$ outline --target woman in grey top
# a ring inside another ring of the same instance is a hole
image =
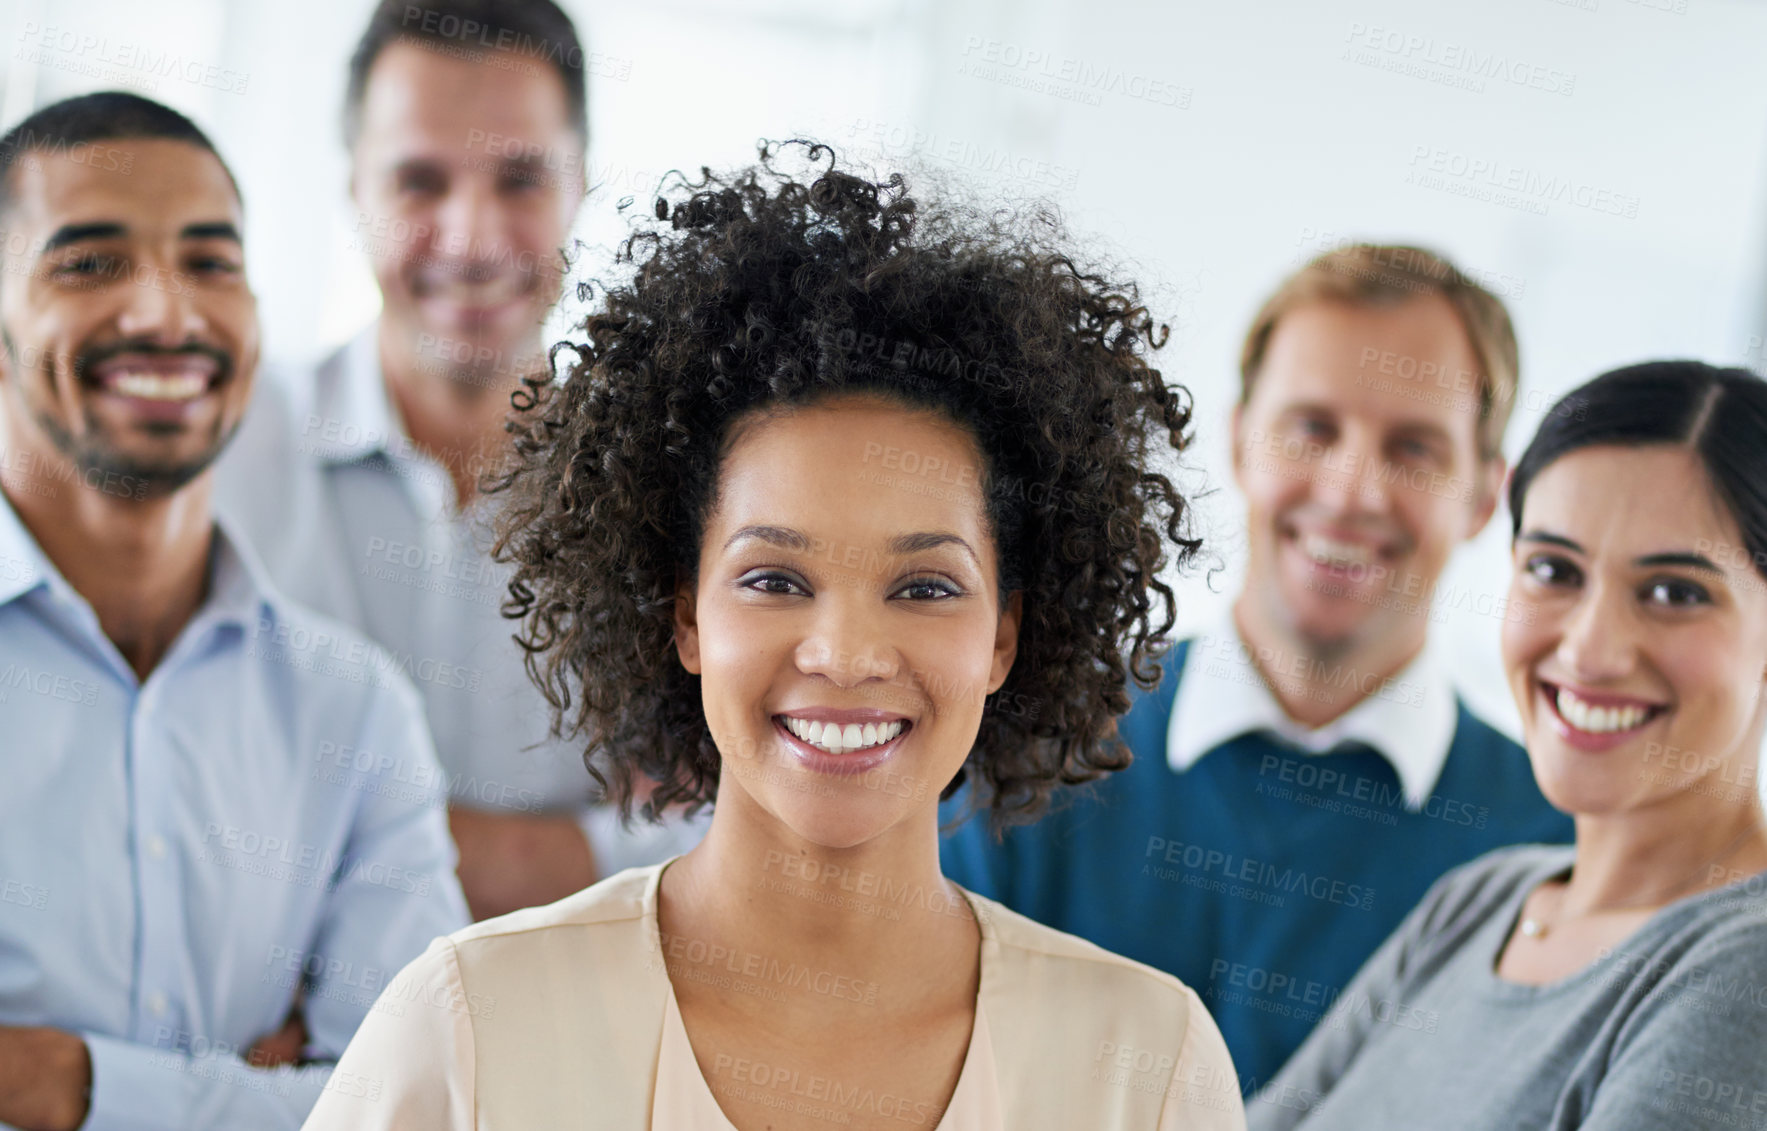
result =
[[[1618,1130],[1767,1127],[1767,829],[1759,794],[1760,748],[1767,719],[1767,384],[1746,371],[1663,361],[1610,372],[1578,388],[1555,406],[1515,470],[1509,489],[1515,562],[1502,650],[1536,776],[1547,799],[1576,818],[1576,846],[1498,850],[1445,876],[1358,974],[1289,1063],[1247,1106],[1252,1131],[1425,1128]]]

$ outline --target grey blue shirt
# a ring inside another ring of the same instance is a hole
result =
[[[262,375],[244,424],[217,468],[216,505],[243,530],[279,586],[297,600],[358,629],[384,648],[421,694],[451,803],[501,813],[571,813],[582,823],[603,874],[668,858],[696,843],[704,822],[619,828],[610,809],[591,805],[593,781],[582,761],[583,743],[550,740],[550,707],[527,676],[523,652],[512,639],[518,626],[500,614],[511,569],[490,557],[492,499],[480,499],[464,513],[456,509],[451,475],[411,440],[388,394],[378,359],[378,325],[373,325],[312,370],[275,370]]]
[[[328,1065],[258,1071],[240,1059],[254,1040],[280,1029],[300,993],[312,1060],[335,1061],[389,980],[434,939],[468,922],[440,800],[439,773],[416,694],[381,652],[356,633],[289,603],[267,584],[249,552],[219,527],[212,544],[208,597],[144,681],[103,633],[92,607],[50,563],[7,500],[0,497],[0,1026],[51,1026],[80,1034],[90,1050],[94,1085],[85,1131],[211,1128],[296,1129],[325,1087],[368,1087],[370,1082],[333,1080]]]
[[[1708,1128],[1767,1128],[1767,872],[1669,904],[1626,940],[1574,975],[1541,986],[1500,980],[1494,966],[1528,893],[1546,879],[1568,874],[1574,850],[1556,845],[1496,850],[1445,875],[1351,982],[1287,1065],[1247,1105],[1251,1131],[1395,1131],[1428,1128],[1432,1131],[1687,1131]]]

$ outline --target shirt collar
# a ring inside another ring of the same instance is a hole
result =
[[[379,361],[379,325],[377,321],[326,360],[315,375],[314,414],[307,424],[311,450],[322,467],[338,467],[378,459],[396,476],[417,514],[436,517],[453,514],[456,488],[444,466],[418,448],[407,430],[389,391]]]
[[[284,601],[247,539],[241,536],[226,517],[216,514],[213,519],[214,527],[209,594],[200,615],[207,615],[218,623],[235,622],[251,630],[253,625],[280,620]]]
[[[1372,687],[1372,693],[1339,718],[1320,728],[1309,728],[1287,716],[1263,680],[1229,610],[1222,619],[1190,641],[1168,727],[1167,762],[1175,772],[1185,772],[1207,752],[1246,733],[1268,731],[1309,754],[1320,754],[1345,741],[1365,743],[1392,763],[1410,809],[1422,809],[1439,779],[1457,726],[1457,703],[1454,690],[1430,644],[1400,672]]]
[[[377,320],[321,365],[315,377],[315,422],[309,422],[316,434],[312,436],[312,449],[322,463],[334,465],[358,462],[380,453],[392,458],[404,458],[413,454],[413,444],[393,403],[379,367],[379,324]]]
[[[249,546],[222,517],[216,515],[210,561],[209,592],[206,600],[193,618],[217,624],[234,622],[248,628],[255,623],[277,619],[282,601]],[[4,493],[0,491],[0,606],[15,601],[41,586],[59,598],[90,610],[90,606],[49,560]]]
[[[5,495],[0,491],[0,605],[8,604],[40,586],[49,586],[51,576],[59,578]]]

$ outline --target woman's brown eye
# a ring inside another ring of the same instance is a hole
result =
[[[786,574],[774,572],[754,575],[743,580],[742,585],[753,590],[771,595],[795,595],[804,593],[805,589],[797,579]]]
[[[1693,582],[1682,579],[1663,579],[1651,583],[1647,591],[1650,598],[1663,604],[1675,607],[1683,607],[1711,603],[1710,594],[1701,586]]]
[[[1561,558],[1543,555],[1529,559],[1524,568],[1534,579],[1548,585],[1572,583],[1578,579],[1580,575],[1575,566]]]
[[[947,582],[936,578],[913,579],[903,585],[897,594],[915,600],[923,600],[928,601],[945,599],[960,596],[961,592]]]

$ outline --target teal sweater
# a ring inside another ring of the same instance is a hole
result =
[[[1120,730],[1135,756],[1134,765],[1057,804],[1038,824],[1010,829],[1003,844],[991,840],[984,815],[968,822],[943,843],[943,866],[950,879],[1033,918],[1175,975],[1202,995],[1226,1040],[1245,1091],[1269,1081],[1366,960],[1442,874],[1497,847],[1520,843],[1569,843],[1572,822],[1541,797],[1524,750],[1459,705],[1455,735],[1435,790],[1421,811],[1410,810],[1392,763],[1367,746],[1351,746],[1323,755],[1307,755],[1267,734],[1241,736],[1208,752],[1185,773],[1174,773],[1165,759],[1168,724],[1188,643],[1173,648],[1158,689],[1138,695]],[[947,802],[946,818],[955,816],[966,797]]]

